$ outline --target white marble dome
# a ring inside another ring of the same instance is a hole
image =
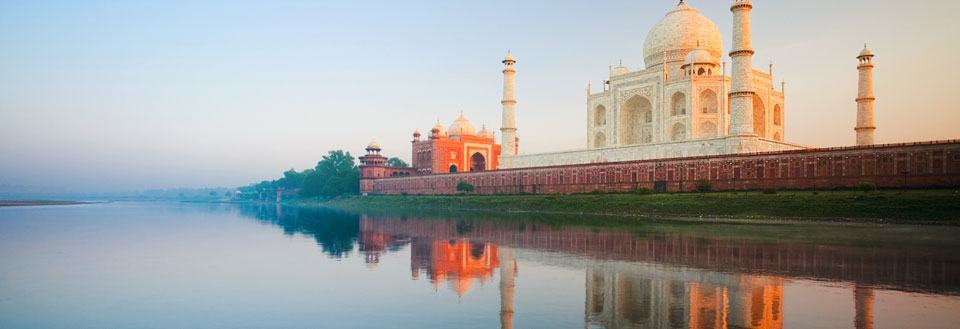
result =
[[[453,136],[476,135],[476,130],[470,121],[466,119],[464,115],[461,113],[457,120],[450,125],[448,129],[450,135]]]
[[[723,58],[723,45],[722,36],[719,29],[715,23],[695,9],[681,2],[675,9],[666,14],[666,16],[651,29],[644,42],[644,59],[647,69],[664,63],[664,52],[667,57],[667,62],[673,62],[682,61],[687,54],[696,49],[704,49],[715,58]]]

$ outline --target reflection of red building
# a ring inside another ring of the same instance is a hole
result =
[[[496,245],[488,243],[473,243],[468,241],[440,240],[434,240],[433,242],[417,241],[412,242],[412,251],[411,270],[414,278],[418,278],[421,273],[425,273],[429,279],[437,285],[444,281],[448,281],[459,296],[463,296],[471,287],[473,280],[478,279],[482,284],[491,279],[495,270],[500,266],[499,251]]]

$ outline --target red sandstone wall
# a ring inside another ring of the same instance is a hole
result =
[[[456,194],[456,184],[462,181],[475,185],[475,193],[481,194],[627,192],[641,187],[654,188],[659,185],[669,191],[694,191],[697,180],[708,179],[715,190],[798,189],[820,189],[852,186],[862,182],[869,182],[881,187],[960,187],[960,140],[949,141],[793,151],[721,156],[669,159],[506,170],[483,172],[366,180],[361,181],[361,192],[373,194]]]

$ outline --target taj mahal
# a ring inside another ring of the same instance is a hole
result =
[[[360,157],[362,193],[456,193],[455,186],[460,182],[476,185],[478,193],[568,193],[629,191],[643,187],[666,191],[687,191],[698,180],[708,180],[721,189],[802,188],[844,187],[866,182],[884,186],[952,186],[960,183],[960,140],[874,145],[874,133],[873,52],[865,46],[851,60],[851,75],[855,67],[858,75],[858,93],[851,96],[851,112],[856,111],[856,122],[851,122],[853,147],[845,148],[814,148],[790,142],[785,127],[786,99],[784,83],[774,81],[772,64],[765,71],[753,68],[754,49],[751,43],[751,13],[753,6],[750,0],[731,0],[733,45],[726,51],[718,25],[682,0],[648,31],[643,46],[644,68],[631,69],[620,64],[609,68],[609,75],[598,89],[587,84],[584,117],[586,132],[584,147],[567,151],[531,154],[522,154],[517,119],[516,77],[519,61],[509,52],[503,60],[502,119],[499,138],[488,128],[478,130],[462,113],[448,128],[438,122],[428,133],[413,132],[411,168],[389,167],[376,141],[367,146],[367,155]]]
[[[783,85],[773,82],[772,72],[756,70],[752,66],[754,50],[751,46],[750,14],[752,7],[751,1],[734,1],[732,7],[734,44],[730,52],[732,76],[726,75],[727,67],[721,32],[717,24],[683,1],[676,6],[651,28],[645,39],[643,49],[644,69],[631,70],[621,64],[611,68],[601,90],[595,91],[588,85],[586,116],[586,149],[542,154],[521,155],[505,154],[500,161],[503,168],[519,168],[540,166],[623,161],[803,149],[802,145],[786,142],[784,126],[785,100]]]

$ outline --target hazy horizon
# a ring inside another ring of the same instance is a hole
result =
[[[312,168],[328,150],[343,149],[357,156],[372,138],[381,143],[385,154],[409,160],[411,132],[428,130],[438,119],[446,126],[462,111],[478,127],[500,128],[501,59],[510,48],[517,59],[518,129],[522,154],[583,148],[585,144],[585,87],[590,81],[598,91],[610,65],[621,59],[632,70],[643,67],[643,42],[648,31],[678,1],[489,1],[485,2],[377,1],[325,2],[301,1],[23,1],[0,1],[0,137],[0,186],[98,192],[167,188],[232,187],[278,177],[284,170]],[[875,65],[877,143],[890,143],[958,138],[960,93],[950,64],[960,50],[955,35],[960,32],[960,22],[951,16],[960,9],[958,1],[754,1],[753,38],[756,68],[763,70],[773,61],[775,81],[786,80],[786,141],[815,146],[852,146],[857,83],[856,56],[866,41],[876,54]],[[731,26],[730,1],[689,0],[689,4],[717,23],[724,36],[724,51],[729,51]]]

